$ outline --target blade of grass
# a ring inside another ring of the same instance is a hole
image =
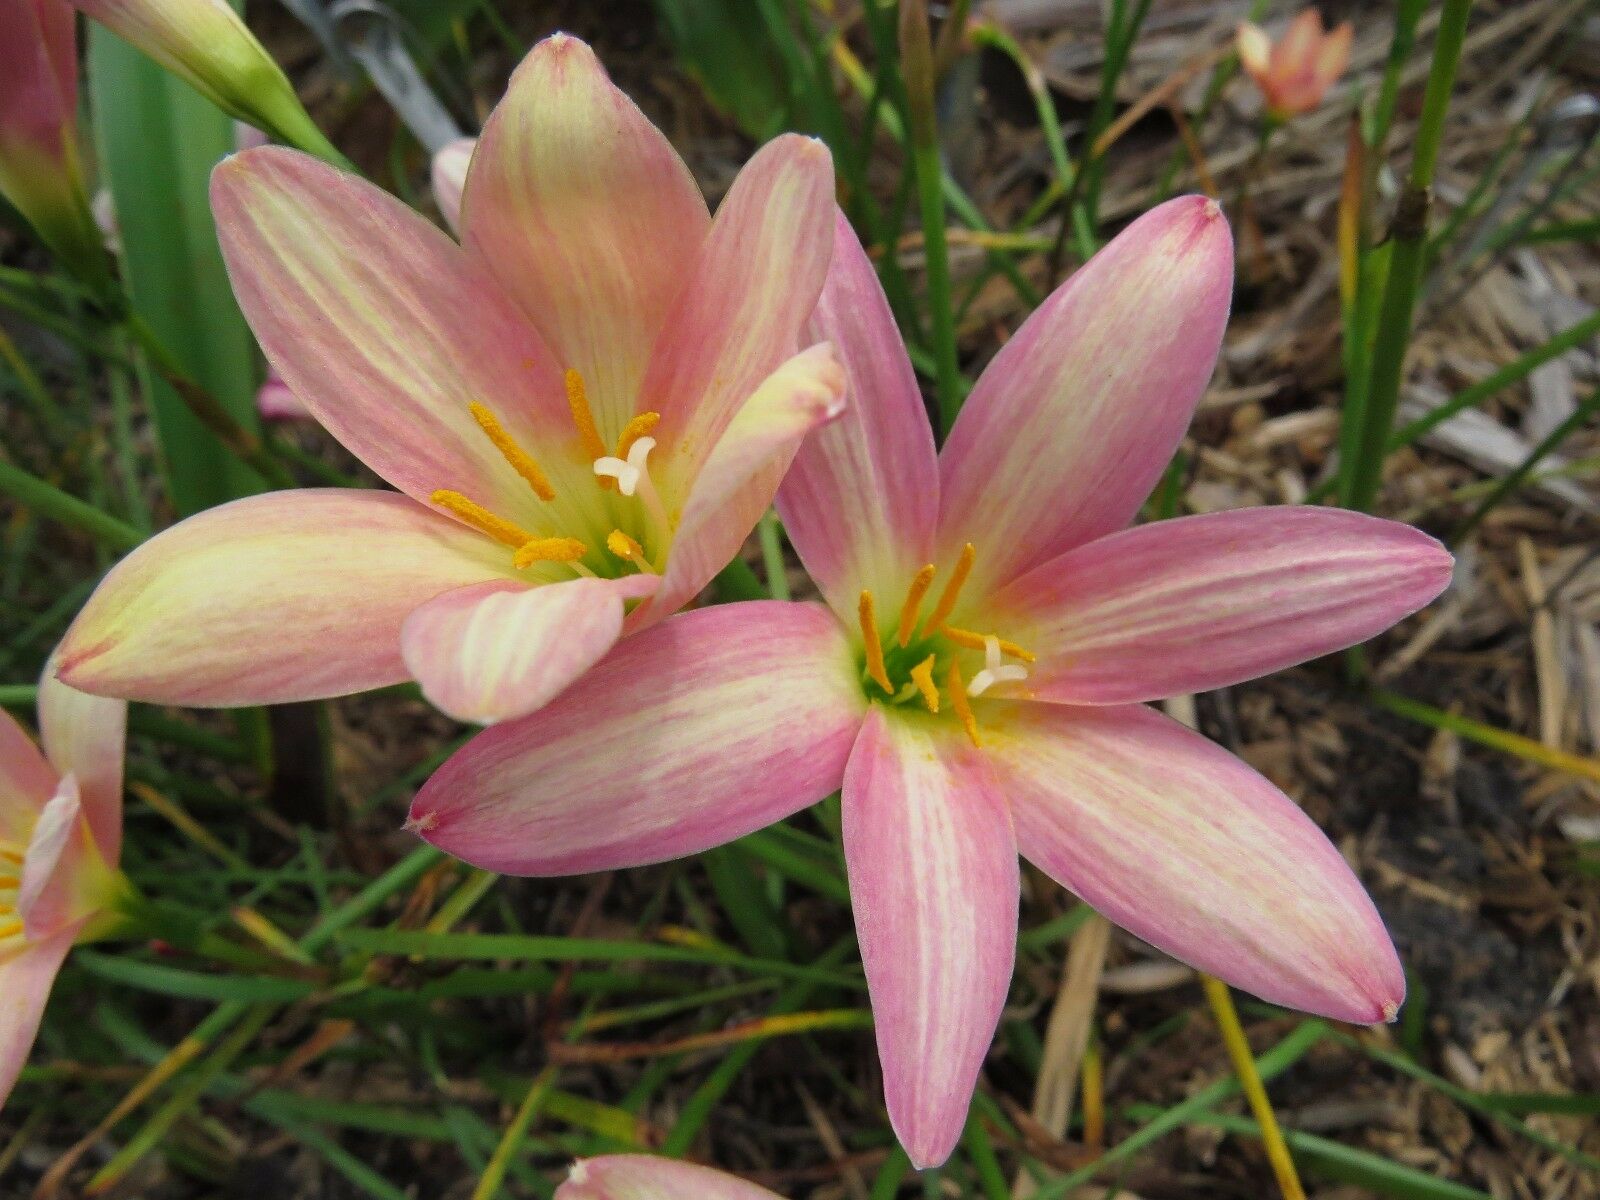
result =
[[[1593,414],[1600,411],[1600,387],[1576,407],[1570,415],[1546,435],[1513,470],[1507,473],[1447,540],[1452,545],[1457,545],[1473,532],[1495,507],[1526,482],[1540,461],[1556,450],[1565,439],[1584,425]]]
[[[1305,1193],[1260,1076],[1227,985],[1209,975],[1201,974],[1201,983],[1238,1079],[1257,1122],[1262,1143],[1284,1200],[1305,1200]]]
[[[1439,730],[1446,730],[1490,748],[1508,753],[1543,767],[1563,771],[1600,782],[1600,759],[1589,758],[1546,746],[1542,743],[1382,689],[1372,689],[1365,693],[1374,703],[1395,714]]]
[[[1389,267],[1383,293],[1366,392],[1359,455],[1352,467],[1349,506],[1369,512],[1376,497],[1394,419],[1427,238],[1433,177],[1444,132],[1444,122],[1464,41],[1472,0],[1445,0],[1417,131],[1409,179],[1399,201],[1392,229]]]
[[[964,398],[960,381],[946,233],[941,157],[938,136],[931,37],[928,20],[927,0],[901,0],[899,34],[901,66],[907,92],[908,142],[914,166],[920,209],[926,267],[929,315],[942,429],[946,434],[952,427]]]
[[[122,267],[135,313],[199,383],[246,429],[255,429],[256,348],[229,288],[209,211],[207,192],[211,167],[234,148],[234,123],[201,96],[98,24],[89,23],[88,73],[99,158],[115,202],[123,250]],[[227,453],[168,384],[146,377],[146,388],[164,457],[168,489],[177,510],[186,514],[262,489],[262,478]]]
[[[143,534],[136,528],[71,495],[18,467],[0,460],[0,491],[42,516],[88,533],[112,548],[126,550],[134,548],[144,540]]]

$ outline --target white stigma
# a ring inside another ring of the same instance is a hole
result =
[[[995,685],[1026,680],[1028,673],[1026,669],[1017,665],[1003,663],[998,636],[988,635],[984,637],[985,667],[975,674],[965,689],[970,697],[978,697]]]
[[[594,461],[593,469],[596,476],[610,477],[617,481],[618,489],[623,496],[632,497],[647,472],[647,457],[656,444],[655,439],[648,437],[639,437],[630,448],[626,460],[611,456],[602,457]]]

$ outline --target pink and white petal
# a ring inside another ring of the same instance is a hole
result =
[[[554,1200],[783,1200],[772,1192],[732,1175],[703,1166],[647,1155],[609,1155],[575,1162],[567,1179],[556,1191]]]
[[[390,483],[425,504],[436,489],[457,490],[517,521],[536,513],[537,500],[480,429],[468,408],[474,400],[488,405],[514,437],[535,451],[548,436],[568,437],[571,427],[560,365],[498,286],[448,235],[383,190],[299,152],[278,146],[236,153],[213,171],[211,198],[224,257],[240,305],[268,358],[289,389],[328,431]],[[540,462],[553,477],[580,469],[554,454]]]
[[[680,480],[692,478],[747,398],[800,346],[802,329],[818,298],[831,254],[834,177],[831,156],[822,141],[787,133],[767,143],[741,170],[720,207],[677,302],[673,318],[656,343],[642,389],[643,405],[663,414],[657,437],[677,461],[672,469]]]
[[[1073,704],[1127,704],[1232,685],[1365,641],[1437,598],[1450,581],[1453,560],[1441,543],[1410,526],[1343,510],[1310,506],[1245,509],[1169,520],[1117,533],[1070,551],[1009,585],[993,602],[994,621],[1039,658],[1027,684],[1033,698]]]
[[[957,726],[887,714],[874,706],[853,748],[843,783],[843,838],[853,907],[870,994],[890,1122],[915,1167],[927,1169],[945,1161],[961,1135],[982,1063],[991,1045],[1012,977],[1018,916],[1019,880],[1016,843],[1008,810],[983,757]]]
[[[680,614],[643,634],[625,639],[576,684],[536,714],[486,730],[445,763],[418,793],[407,825],[440,849],[487,870],[520,875],[560,875],[641,865],[693,854],[735,839],[814,803],[838,787],[864,705],[849,644],[837,622],[821,605],[753,601]]]
[[[431,162],[430,181],[433,198],[447,226],[454,232],[459,232],[461,225],[461,210],[467,173],[477,142],[475,138],[462,137],[447,143],[434,154]]]
[[[788,360],[761,384],[728,426],[693,483],[674,536],[660,590],[650,602],[631,613],[627,630],[631,633],[665,618],[695,596],[736,554],[752,528],[769,507],[797,449],[810,434],[838,418],[845,409],[845,377],[829,344],[815,345]]]
[[[235,501],[189,518],[142,545],[106,576],[69,629],[59,651],[58,678],[78,690],[156,703],[231,707],[325,698],[400,682],[409,677],[400,649],[401,623],[417,606],[450,589],[501,577],[509,572],[508,550],[393,493],[344,489],[309,489],[278,492]]]
[[[406,618],[401,633],[401,648],[406,664],[432,704],[459,720],[487,724],[523,716],[540,708],[607,653],[622,633],[625,600],[644,598],[656,589],[658,577],[636,574],[618,579],[577,579],[529,587],[509,579],[449,591],[420,606]]]
[[[9,713],[0,708],[0,840],[25,843],[33,823],[56,789],[59,778],[31,737]]]
[[[1311,71],[1317,51],[1323,39],[1323,26],[1320,13],[1313,7],[1301,11],[1290,24],[1274,48],[1273,68],[1275,73],[1287,78],[1305,72]]]
[[[119,861],[123,821],[123,781],[128,703],[71,689],[54,676],[58,661],[53,655],[40,678],[37,700],[42,745],[51,764],[61,776],[72,775],[76,780],[83,812],[99,852],[106,862],[114,864]]]
[[[41,942],[30,943],[14,956],[0,961],[0,1109],[4,1106],[31,1051],[55,979],[67,954],[71,949],[77,930],[69,928]]]
[[[860,592],[869,588],[879,595],[899,594],[919,567],[933,558],[939,491],[938,463],[931,427],[913,370],[877,275],[843,212],[836,213],[832,259],[823,290],[805,333],[808,340],[831,341],[847,373],[847,413],[837,422],[805,440],[777,496],[777,506],[795,549],[831,606],[841,613],[853,612]]]
[[[76,778],[68,774],[41,813],[25,851],[15,903],[16,915],[24,921],[25,936],[32,941],[46,940],[67,926],[76,926],[104,907],[113,880],[85,819]]]
[[[640,384],[653,345],[691,271],[710,224],[705,202],[692,176],[665,137],[611,81],[587,44],[557,33],[540,42],[514,72],[505,95],[487,121],[467,177],[463,223],[464,245],[502,282],[562,361],[583,374],[602,435],[609,445],[635,411]]]
[[[1145,707],[1077,708],[1026,702],[994,703],[985,718],[985,747],[1011,807],[1019,848],[1024,856],[1113,921],[1174,957],[1271,1002],[1349,1022],[1374,1023],[1392,1019],[1405,997],[1404,974],[1382,920],[1351,869],[1321,831],[1289,798],[1239,759],[1181,724]]]
[[[953,559],[963,542],[973,542],[979,551],[967,595],[974,599],[1058,554],[1128,525],[1175,451],[1215,365],[1230,302],[1234,258],[1228,226],[1217,203],[1200,195],[1169,201],[1139,218],[1074,274],[1022,325],[985,370],[952,429],[941,456],[940,559]]]

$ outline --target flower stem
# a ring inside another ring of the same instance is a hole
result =
[[[1462,52],[1471,0],[1445,0],[1415,142],[1410,177],[1398,203],[1393,225],[1390,267],[1379,315],[1367,389],[1358,460],[1353,465],[1349,499],[1351,508],[1370,511],[1381,481],[1382,468],[1398,402],[1399,389],[1426,247],[1432,181],[1443,134],[1445,115]]]
[[[186,372],[142,317],[131,313],[126,320],[126,329],[145,352],[157,374],[170,385],[191,412],[229,451],[276,488],[293,488],[296,484],[284,467],[266,450],[260,438],[240,423],[215,396]]]
[[[1260,1128],[1262,1141],[1284,1200],[1305,1200],[1305,1193],[1262,1082],[1227,985],[1211,976],[1202,974],[1201,982],[1243,1091]]]
[[[962,401],[950,276],[935,105],[935,79],[926,0],[901,0],[899,33],[902,68],[907,94],[909,141],[921,210],[933,350],[941,422],[945,434],[952,427]]]

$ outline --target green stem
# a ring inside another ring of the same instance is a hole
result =
[[[191,412],[226,448],[275,487],[294,488],[295,482],[285,469],[264,447],[260,439],[236,420],[219,399],[188,374],[142,317],[135,313],[128,316],[125,323],[128,331],[145,352],[156,372],[171,386]]]
[[[1353,467],[1350,506],[1363,511],[1371,509],[1381,481],[1382,466],[1394,418],[1426,244],[1432,180],[1443,135],[1445,116],[1464,42],[1471,0],[1445,0],[1415,143],[1410,177],[1399,201],[1393,227],[1390,268],[1379,317],[1367,391],[1359,457]]]
[[[945,220],[934,91],[935,81],[926,0],[902,0],[900,11],[900,37],[902,69],[907,90],[909,138],[921,211],[932,339],[941,422],[945,433],[952,427],[963,400],[958,363]]]
[[[1563,421],[1535,446],[1517,467],[1503,477],[1470,515],[1448,539],[1451,545],[1458,544],[1467,537],[1500,502],[1524,483],[1540,461],[1558,447],[1562,441],[1600,410],[1600,389],[1597,389]]]
[[[130,550],[144,541],[144,535],[136,528],[71,495],[14,465],[0,461],[0,491],[11,496],[21,504],[41,515],[86,532],[115,549]]]

